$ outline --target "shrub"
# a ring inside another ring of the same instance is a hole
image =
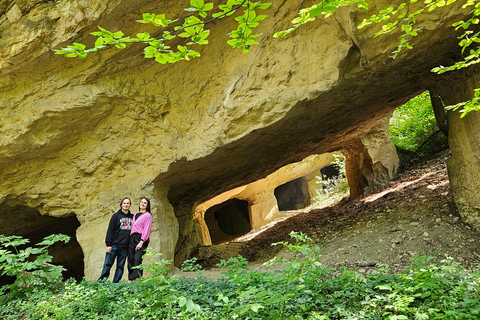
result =
[[[0,267],[1,275],[12,276],[16,278],[13,284],[4,286],[0,288],[0,294],[9,291],[10,295],[13,295],[28,291],[19,289],[34,289],[36,286],[49,287],[55,286],[62,278],[62,266],[51,265],[53,257],[48,254],[48,248],[55,243],[61,241],[68,242],[71,237],[61,234],[54,234],[47,237],[41,242],[32,247],[22,248],[30,241],[19,236],[8,236],[0,235]]]
[[[152,264],[155,281],[143,281],[132,283],[122,281],[117,284],[100,281],[65,282],[61,290],[52,292],[37,286],[29,292],[28,298],[20,295],[3,297],[1,303],[0,318],[5,319],[210,319],[214,320],[235,319],[300,319],[334,320],[347,319],[369,320],[432,319],[480,319],[480,271],[469,272],[451,259],[447,259],[438,264],[430,264],[429,258],[415,259],[409,269],[399,274],[389,274],[386,267],[365,277],[345,268],[337,275],[321,265],[321,249],[315,246],[306,234],[292,232],[290,241],[277,242],[291,252],[289,259],[276,259],[270,262],[269,271],[249,270],[247,261],[240,256],[221,262],[221,266],[228,269],[222,279],[169,277],[163,274],[164,263]],[[196,267],[189,263],[189,268],[196,271]]]
[[[443,149],[448,145],[447,138],[438,129],[430,99],[430,94],[426,91],[412,99],[402,106],[397,109],[390,120],[389,135],[396,147],[404,151],[418,153],[420,156],[436,152]]]

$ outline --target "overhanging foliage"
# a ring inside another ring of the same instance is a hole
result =
[[[179,19],[168,19],[165,14],[144,13],[139,23],[146,23],[165,29],[161,37],[152,37],[148,32],[138,33],[135,37],[127,36],[121,31],[112,32],[100,27],[98,31],[91,34],[98,37],[93,48],[86,48],[85,44],[77,43],[54,51],[67,57],[85,58],[88,54],[115,47],[122,50],[130,43],[145,43],[144,54],[146,58],[153,58],[158,62],[164,64],[187,60],[201,55],[194,47],[208,44],[210,32],[206,27],[211,22],[231,16],[240,8],[245,8],[242,15],[238,15],[234,18],[238,25],[237,29],[232,31],[228,34],[231,39],[226,42],[234,48],[241,48],[244,53],[248,52],[251,46],[259,43],[255,40],[261,35],[252,32],[267,15],[258,15],[256,10],[264,10],[269,8],[271,3],[254,2],[249,0],[229,0],[214,9],[214,3],[206,3],[202,0],[190,0],[191,7],[184,10],[195,13],[184,19],[183,23],[175,25]],[[361,28],[373,24],[381,24],[381,29],[373,36],[375,37],[391,33],[396,30],[400,30],[400,37],[397,49],[391,53],[393,58],[406,49],[413,49],[410,40],[418,35],[421,30],[416,27],[417,20],[421,18],[421,13],[432,12],[436,9],[454,4],[458,0],[424,0],[422,5],[418,6],[421,1],[415,0],[408,0],[396,6],[392,5],[379,11],[363,21],[357,28]],[[448,67],[440,66],[431,70],[439,74],[471,66],[480,62],[479,32],[474,33],[470,28],[480,23],[480,0],[466,0],[463,4],[463,8],[473,7],[469,19],[456,22],[453,26],[458,29],[464,29],[459,42],[462,52],[469,52],[468,56],[453,65]],[[365,1],[356,0],[326,0],[299,11],[298,16],[292,21],[293,27],[276,33],[274,37],[286,36],[305,24],[314,20],[320,16],[327,18],[341,7],[354,5],[362,9],[367,9],[369,4]],[[476,90],[474,99],[449,107],[455,110],[460,109],[463,117],[471,111],[476,111],[480,109],[480,91]],[[185,43],[179,44],[175,48],[171,48],[167,43],[177,37],[186,39]],[[415,4],[420,8],[414,11],[410,8]],[[212,10],[216,11],[209,18],[208,13]]]

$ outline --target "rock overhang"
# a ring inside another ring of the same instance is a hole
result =
[[[154,162],[162,161],[157,179],[173,186],[171,193],[173,198],[191,194],[191,186],[182,192],[179,186],[197,184],[197,190],[209,190],[204,196],[229,188],[231,183],[239,185],[258,179],[286,164],[296,161],[311,154],[337,150],[373,118],[380,117],[421,91],[429,88],[438,76],[431,73],[431,68],[443,64],[447,65],[458,58],[455,32],[445,20],[434,36],[420,34],[414,50],[395,60],[386,57],[396,44],[396,37],[371,38],[373,31],[355,30],[355,20],[367,15],[362,12],[341,9],[339,16],[313,23],[288,39],[263,39],[262,45],[247,55],[241,55],[219,43],[202,51],[205,57],[175,66],[160,66],[141,57],[141,48],[133,46],[124,51],[103,53],[83,61],[68,60],[45,51],[45,45],[39,45],[32,55],[37,60],[25,59],[17,62],[18,57],[33,50],[27,50],[10,57],[4,53],[4,62],[14,58],[3,71],[2,89],[8,94],[2,105],[12,113],[18,112],[24,119],[13,118],[16,127],[8,127],[9,116],[3,117],[4,139],[11,134],[16,136],[2,144],[4,164],[11,153],[15,162],[37,157],[54,158],[66,149],[78,153],[85,149],[73,150],[80,140],[104,141],[107,129],[98,127],[100,122],[114,122],[123,116],[132,118],[130,122],[123,121],[124,126],[133,126],[145,136],[155,141],[157,150],[191,148],[188,144],[205,145],[194,151],[175,152]],[[119,3],[108,6],[99,0],[99,10],[83,12],[83,17],[73,14],[81,23],[80,39],[89,39],[86,35],[98,25],[114,28],[120,26],[132,31],[139,27],[133,20],[132,6]],[[34,14],[37,7],[27,9],[27,14],[11,24],[35,20],[43,11],[59,18],[59,12],[72,13],[74,9],[57,5],[47,10],[48,2],[37,1],[39,13]],[[202,158],[219,159],[213,167],[210,181],[197,172],[198,177],[174,168],[183,166],[181,158],[200,163],[195,172],[206,171]],[[266,29],[290,21],[282,16],[290,14],[283,3],[274,7],[273,19],[264,27],[270,37],[273,32]],[[212,127],[220,123],[223,129],[205,130],[199,133],[218,137],[205,143],[200,139],[190,144],[199,134],[198,123],[206,121]],[[73,27],[63,20],[56,25],[56,33],[49,34],[52,43],[72,41],[68,34],[57,32],[63,27],[67,29]],[[134,11],[162,10],[148,1],[143,1]],[[214,35],[221,37],[229,21],[213,27]],[[157,121],[152,134],[138,127]],[[311,36],[321,36],[330,43],[321,48],[322,41],[310,41]],[[119,160],[112,156],[111,161],[132,163],[130,154]],[[222,179],[214,172],[222,168],[230,172]],[[227,183],[226,187],[211,188],[212,181]],[[238,166],[238,171],[228,169],[230,161]],[[49,87],[50,92],[43,97],[41,88]],[[94,171],[88,164],[79,171]],[[159,135],[169,136],[165,139],[151,138]],[[428,29],[436,25],[430,18]],[[129,139],[119,134],[118,139],[124,141]],[[37,66],[40,74],[30,72]],[[455,16],[449,9],[445,16]],[[330,73],[323,75],[325,69],[333,69]],[[99,131],[96,138],[91,131]],[[127,145],[135,145],[134,138]],[[183,14],[176,8],[173,13]],[[7,26],[7,36],[12,30]],[[202,83],[198,89],[195,81]],[[28,109],[38,109],[29,114]],[[221,117],[230,119],[220,122]],[[11,91],[12,82],[17,83]],[[65,37],[61,42],[59,34]]]

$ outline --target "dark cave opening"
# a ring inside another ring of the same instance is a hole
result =
[[[308,190],[308,182],[305,177],[301,177],[288,182],[279,186],[274,190],[274,194],[276,198],[279,211],[297,210],[304,208],[310,204],[310,196]]]
[[[250,217],[248,209],[249,205],[248,201],[236,199],[234,198],[211,207],[205,213],[204,219],[209,231],[212,244],[218,244],[229,240],[247,233],[251,230]]]
[[[70,236],[70,241],[66,243],[59,242],[49,247],[49,253],[53,258],[52,263],[56,265],[62,265],[65,270],[61,273],[64,279],[74,278],[77,281],[81,281],[84,276],[84,256],[80,245],[76,239],[76,231],[80,224],[76,217],[73,213],[65,217],[60,218],[42,215],[36,209],[24,206],[12,207],[2,206],[0,210],[3,214],[0,218],[0,234],[7,236],[14,235],[29,239],[29,243],[23,247],[33,247],[40,242],[46,237],[52,234],[64,234]],[[12,283],[14,279],[6,276],[0,276],[0,285]],[[14,248],[8,247],[9,251]]]

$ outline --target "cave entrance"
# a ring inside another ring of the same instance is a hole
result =
[[[245,234],[251,231],[250,217],[248,208],[249,204],[247,201],[234,198],[213,206],[206,210],[204,217],[205,222],[208,228],[212,244],[218,244],[232,239]]]
[[[52,263],[56,265],[62,265],[65,270],[62,274],[64,279],[73,278],[80,282],[84,276],[84,257],[83,252],[76,238],[76,231],[80,224],[74,213],[60,218],[42,215],[36,209],[23,206],[12,207],[4,206],[0,206],[0,211],[2,214],[0,217],[0,234],[7,236],[15,235],[30,239],[26,247],[34,246],[48,236],[52,234],[64,234],[70,236],[70,241],[66,243],[56,243],[49,248],[49,253],[53,258]],[[3,276],[0,279],[0,285],[11,283],[13,279]]]
[[[307,179],[305,177],[301,177],[288,182],[279,186],[274,189],[274,194],[277,201],[278,209],[280,211],[298,210],[307,207],[310,203],[310,197],[308,183]]]
[[[330,165],[329,165],[320,169],[321,176],[323,179],[327,179],[338,178],[340,174],[340,170],[337,164],[332,164]]]

